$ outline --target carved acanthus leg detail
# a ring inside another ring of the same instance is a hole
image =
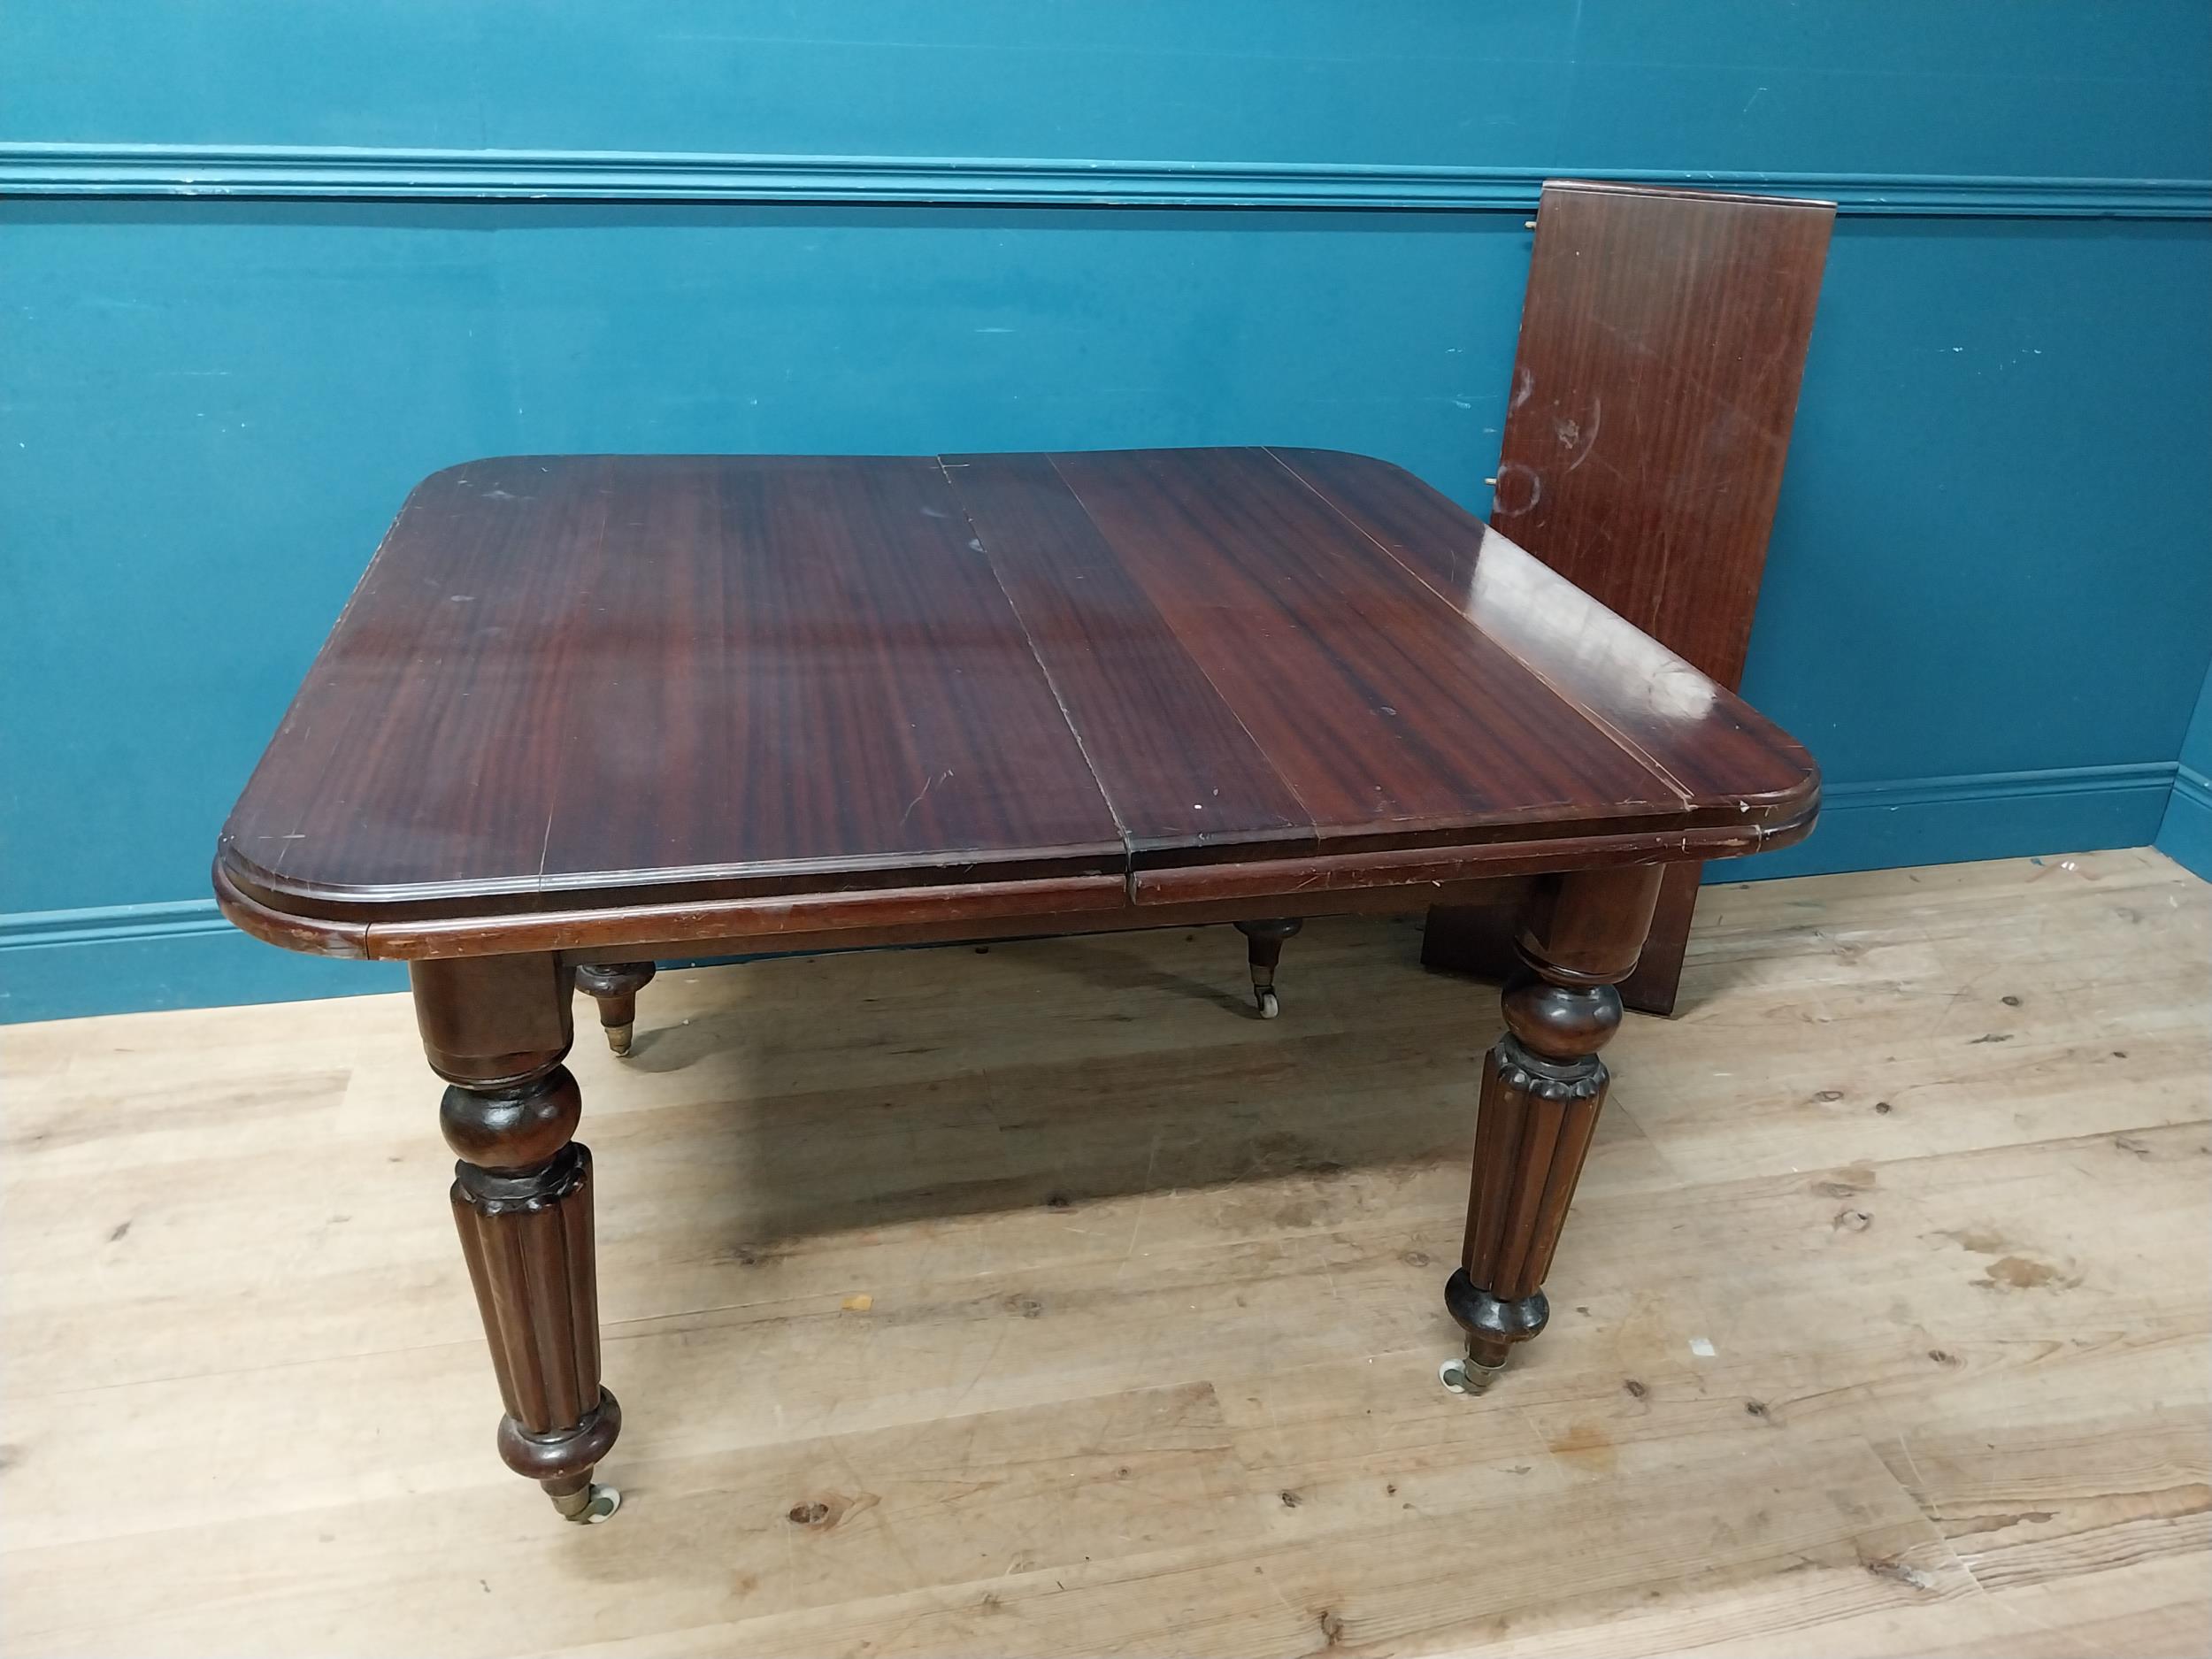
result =
[[[1302,930],[1302,918],[1272,918],[1237,922],[1235,926],[1248,939],[1248,960],[1258,1017],[1270,1019],[1279,1017],[1279,1006],[1274,979],[1285,942]]]
[[[1614,983],[1633,969],[1658,889],[1658,871],[1638,868],[1553,877],[1540,885],[1518,941],[1525,966],[1508,984],[1502,998],[1508,1032],[1485,1059],[1469,1213],[1461,1266],[1446,1286],[1447,1308],[1468,1334],[1466,1360],[1447,1363],[1445,1381],[1463,1392],[1480,1392],[1503,1366],[1513,1345],[1540,1334],[1549,1317],[1543,1287],[1610,1079],[1598,1052],[1621,1024],[1622,1002]]]
[[[595,998],[600,1012],[601,1022],[611,1049],[617,1056],[628,1056],[632,1048],[637,993],[655,977],[656,966],[649,962],[580,965],[576,971],[578,987]]]
[[[539,1482],[562,1514],[574,1521],[600,1521],[614,1511],[619,1494],[590,1480],[620,1432],[620,1407],[601,1383],[590,1153],[572,1139],[580,1117],[580,1092],[562,1061],[570,1040],[568,974],[550,958],[488,958],[468,962],[418,964],[413,972],[418,1010],[433,1065],[449,1082],[439,1115],[445,1140],[459,1158],[450,1194],[452,1210],[493,1359],[504,1411],[496,1440],[509,1468]]]

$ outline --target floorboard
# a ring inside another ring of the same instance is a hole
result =
[[[2212,1629],[2212,889],[2153,852],[2121,852],[1710,887],[1703,893],[1678,1020],[1632,1020],[1609,1054],[1618,1078],[1552,1279],[1554,1327],[1478,1402],[1436,1384],[1455,1336],[1439,1295],[1463,1220],[1475,1068],[1497,1025],[1489,993],[1420,972],[1411,921],[1316,922],[1286,953],[1280,1020],[1248,1017],[1241,941],[1226,929],[836,956],[664,972],[642,998],[634,1058],[616,1063],[583,1013],[575,1059],[598,1173],[606,1369],[628,1425],[603,1474],[626,1493],[612,1525],[567,1529],[491,1452],[496,1400],[447,1212],[432,1085],[402,998],[86,1019],[0,1033],[4,1448],[0,1448],[0,1632],[11,1654],[1652,1654],[2205,1653]]]

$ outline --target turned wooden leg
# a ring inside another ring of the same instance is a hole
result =
[[[1517,943],[1524,965],[1508,982],[1502,998],[1508,1031],[1486,1059],[1482,1076],[1470,1206],[1462,1263],[1445,1288],[1448,1310],[1467,1333],[1466,1359],[1448,1362],[1442,1373],[1448,1387],[1480,1393],[1505,1364],[1512,1346],[1540,1334],[1549,1317],[1543,1286],[1608,1087],[1609,1074],[1597,1053],[1621,1023],[1623,1003],[1616,985],[1632,970],[1650,924],[1662,872],[1654,866],[1546,877],[1532,895]]]
[[[1502,981],[1519,965],[1514,941],[1518,904],[1502,902],[1482,905],[1432,905],[1425,915],[1421,964],[1432,972]],[[1677,1004],[1683,962],[1699,887],[1700,864],[1678,864],[1666,866],[1650,932],[1635,968],[1617,987],[1626,1009],[1663,1016],[1672,1015]]]
[[[617,1056],[626,1056],[631,1053],[637,993],[655,977],[656,966],[649,962],[580,965],[575,970],[578,987],[595,998],[608,1044]]]
[[[1279,1006],[1273,979],[1285,942],[1302,929],[1302,918],[1271,918],[1236,922],[1235,926],[1248,939],[1248,960],[1258,1016],[1269,1020],[1278,1017]]]
[[[619,1494],[592,1483],[591,1475],[620,1432],[620,1407],[601,1382],[589,1151],[572,1139],[580,1115],[580,1090],[562,1062],[571,1043],[571,972],[551,956],[507,956],[413,964],[412,981],[419,1019],[432,1066],[449,1082],[439,1113],[445,1139],[458,1156],[449,1199],[505,1408],[495,1442],[508,1467],[539,1482],[561,1514],[574,1522],[603,1521],[619,1505]]]

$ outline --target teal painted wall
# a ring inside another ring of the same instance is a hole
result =
[[[2193,719],[2184,739],[2172,793],[2156,842],[2159,849],[2197,874],[2212,880],[2212,669],[2208,669]]]
[[[224,933],[203,895],[215,829],[400,498],[424,472],[472,455],[538,449],[864,451],[1271,442],[1375,452],[1486,511],[1538,183],[1548,173],[1752,176],[1843,200],[1746,687],[1816,749],[1832,785],[1824,826],[1801,848],[1730,869],[1732,877],[2147,842],[2158,833],[2212,649],[2212,7],[2177,4],[1584,4],[971,6],[270,4],[150,8],[18,1],[1,15],[0,331],[0,626],[12,695],[0,818],[0,1018],[389,987],[391,971],[292,957]]]

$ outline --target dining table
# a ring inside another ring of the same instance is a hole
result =
[[[1441,1366],[1445,1386],[1478,1394],[1549,1317],[1544,1285],[1609,1081],[1603,1059],[1668,867],[1786,846],[1813,827],[1820,776],[1806,749],[1755,710],[1402,466],[1341,450],[1233,447],[909,456],[525,455],[474,460],[430,475],[405,499],[220,833],[212,879],[226,916],[268,943],[329,956],[403,960],[455,1171],[449,1201],[502,1396],[497,1451],[573,1521],[605,1519],[619,1496],[593,1478],[618,1437],[621,1408],[602,1373],[591,1162],[569,1054],[580,989],[617,1053],[627,1053],[656,962],[1218,923],[1241,930],[1256,1017],[1296,1021],[1294,934],[1312,916],[1509,902],[1517,961],[1478,1082],[1467,1231],[1443,1298],[1467,1340]]]

